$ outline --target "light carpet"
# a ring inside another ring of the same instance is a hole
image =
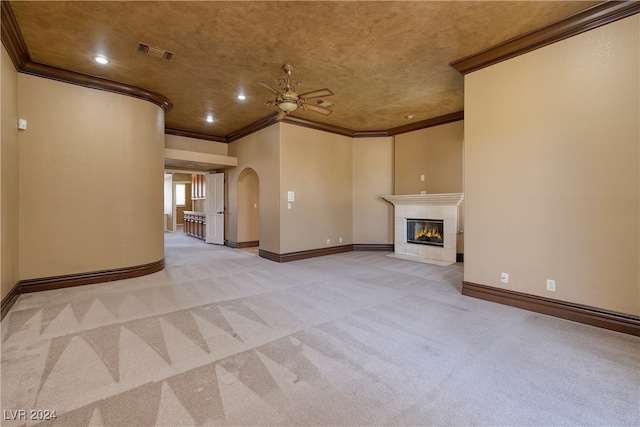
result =
[[[248,251],[210,245],[178,233],[166,235],[166,270],[135,279],[23,295],[2,322],[1,389],[3,425],[130,426],[253,425],[603,425],[640,426],[640,338],[462,296],[460,291],[463,274],[462,264],[443,267],[391,258],[380,252],[352,252],[281,264],[265,260]],[[31,410],[55,411],[57,418],[49,422],[31,420],[48,414]],[[13,419],[24,409],[27,420]]]

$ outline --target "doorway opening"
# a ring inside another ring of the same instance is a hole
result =
[[[237,240],[236,244],[238,248],[256,248],[259,246],[260,232],[260,212],[259,189],[259,178],[254,169],[246,168],[239,174],[237,182]]]

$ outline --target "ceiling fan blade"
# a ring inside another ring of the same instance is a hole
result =
[[[323,88],[325,89],[321,89],[312,91],[302,94],[299,95],[299,98],[304,99],[310,99],[317,98],[334,95],[332,91],[327,88]]]
[[[305,104],[307,103],[303,104],[303,109],[308,110],[325,115],[330,115],[333,111],[329,109],[315,105],[311,104]]]
[[[277,116],[276,119],[278,121],[282,120],[286,117],[287,113],[284,111],[280,111]]]
[[[256,81],[256,83],[262,86],[266,89],[277,95],[280,94],[278,91],[267,84],[261,81]]]

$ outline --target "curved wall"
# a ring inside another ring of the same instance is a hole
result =
[[[158,262],[164,258],[163,188],[164,112],[159,106],[139,99],[32,76],[20,74],[18,80],[19,116],[28,120],[28,129],[19,135],[20,237],[20,280],[123,268]]]
[[[19,273],[18,255],[19,241],[19,218],[18,199],[19,195],[18,182],[18,131],[17,127],[18,109],[18,75],[3,45],[0,45],[2,58],[0,62],[1,83],[0,88],[1,98],[0,123],[1,129],[0,158],[0,212],[0,287],[1,293],[0,298],[4,299],[11,291],[18,281]]]

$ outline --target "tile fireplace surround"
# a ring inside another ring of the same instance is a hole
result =
[[[464,198],[463,193],[446,193],[444,194],[423,194],[382,196],[383,198],[394,205],[395,219],[394,257],[439,265],[449,265],[456,262],[457,236],[459,225],[459,210]],[[435,219],[444,221],[444,247],[407,243],[407,219]]]

